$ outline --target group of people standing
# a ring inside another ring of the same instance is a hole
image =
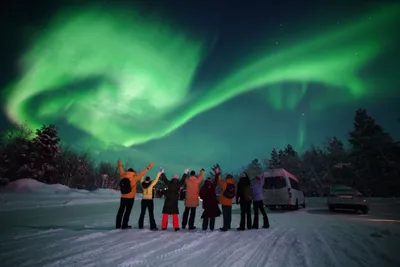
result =
[[[232,175],[228,174],[224,181],[220,176],[219,168],[214,169],[214,180],[210,177],[206,179],[201,189],[200,186],[204,177],[205,170],[203,168],[197,176],[195,170],[189,173],[189,169],[185,170],[181,178],[176,173],[169,180],[161,167],[153,181],[149,176],[144,178],[145,174],[153,167],[154,163],[149,164],[145,169],[138,173],[131,168],[125,171],[120,160],[118,160],[118,166],[121,178],[120,184],[121,198],[120,204],[116,218],[116,229],[126,229],[133,228],[128,224],[131,211],[134,204],[136,192],[136,185],[139,180],[143,191],[143,195],[141,203],[141,212],[139,218],[138,225],[139,229],[143,229],[144,218],[147,208],[149,212],[150,226],[150,230],[158,230],[154,217],[154,212],[153,189],[160,178],[166,186],[165,197],[162,213],[162,230],[167,230],[169,215],[172,215],[173,227],[176,232],[180,230],[178,217],[179,211],[178,204],[181,186],[186,185],[185,209],[183,215],[181,226],[184,230],[187,226],[189,230],[196,229],[195,225],[195,220],[196,210],[200,203],[199,198],[201,198],[203,211],[202,216],[202,230],[210,229],[212,232],[215,227],[215,219],[222,214],[223,220],[223,224],[220,230],[225,231],[231,230],[232,210],[233,199],[236,199],[236,204],[240,204],[241,215],[240,224],[237,230],[241,231],[246,230],[246,221],[247,223],[247,229],[259,229],[259,212],[261,212],[263,219],[263,228],[269,228],[269,222],[268,217],[265,211],[262,199],[262,188],[264,181],[264,177],[260,176],[256,176],[254,182],[252,183],[247,173],[243,172],[237,185],[235,185]],[[219,183],[221,186],[221,193],[218,201],[216,193],[216,188]],[[251,214],[251,206],[253,203],[254,215],[253,221]],[[219,206],[221,203],[222,213]]]

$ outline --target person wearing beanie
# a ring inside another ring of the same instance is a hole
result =
[[[159,172],[157,173],[156,178],[152,181],[148,175],[146,178],[141,178],[141,185],[143,189],[143,195],[141,203],[141,212],[139,217],[138,224],[139,229],[143,229],[144,219],[146,211],[147,208],[149,211],[150,226],[150,230],[154,231],[158,230],[154,217],[154,211],[153,190],[154,186],[156,185],[159,179],[160,175],[164,172],[163,168],[160,168]]]
[[[220,216],[221,214],[215,190],[218,182],[218,178],[216,176],[213,182],[209,176],[205,182],[201,190],[200,191],[199,195],[202,200],[203,213],[201,217],[203,220],[202,226],[202,230],[206,231],[208,226],[212,232],[215,226],[215,218]]]
[[[236,203],[236,204],[240,204],[241,216],[240,221],[240,225],[237,229],[238,231],[242,231],[246,229],[246,221],[247,223],[247,229],[251,229],[252,227],[251,207],[252,199],[252,195],[251,182],[246,172],[243,172],[237,186]]]
[[[154,163],[150,163],[145,169],[138,173],[130,167],[126,172],[123,168],[122,163],[119,159],[118,162],[118,166],[119,172],[121,179],[119,184],[121,193],[121,198],[119,207],[116,218],[116,229],[128,229],[133,227],[128,225],[130,214],[133,207],[136,193],[136,183],[153,167]]]
[[[232,212],[232,199],[235,197],[236,193],[236,187],[233,180],[233,176],[230,174],[227,175],[225,181],[221,179],[220,175],[219,168],[214,169],[215,177],[218,181],[218,182],[221,186],[220,203],[222,208],[223,222],[223,226],[219,229],[222,231],[227,231],[231,228]]]
[[[259,210],[263,216],[263,227],[261,228],[268,228],[270,227],[269,220],[264,208],[263,200],[262,187],[263,187],[265,178],[264,175],[257,175],[252,187],[253,189],[253,202],[254,218],[252,226],[253,229],[258,229],[259,223]]]
[[[186,186],[185,209],[182,220],[182,228],[185,229],[188,222],[189,213],[190,213],[189,224],[189,230],[193,230],[197,228],[194,225],[195,219],[196,209],[199,205],[199,189],[200,183],[201,183],[204,176],[204,169],[201,169],[199,176],[197,178],[195,171],[191,171],[190,174],[189,178],[185,181]]]
[[[165,193],[165,197],[164,204],[162,212],[163,213],[162,220],[162,231],[167,229],[169,215],[172,215],[173,222],[173,226],[176,231],[180,230],[179,225],[179,217],[178,219],[179,209],[178,205],[179,197],[179,191],[181,187],[185,182],[189,169],[185,169],[184,173],[180,181],[179,176],[176,174],[173,175],[171,180],[168,180],[164,172],[161,175],[161,179],[164,183],[166,185],[167,189]]]

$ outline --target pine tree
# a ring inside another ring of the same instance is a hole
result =
[[[0,163],[0,167],[3,172],[2,177],[9,181],[24,178],[32,178],[32,173],[30,152],[32,147],[32,140],[33,132],[30,128],[23,124],[13,124],[2,136],[3,146],[2,155],[2,159]]]
[[[356,182],[356,186],[370,192],[373,195],[380,196],[387,195],[391,190],[390,186],[393,182],[395,176],[392,170],[390,170],[389,163],[392,154],[390,152],[394,144],[393,140],[389,134],[385,132],[381,126],[377,124],[373,118],[369,115],[365,109],[358,109],[355,114],[353,130],[349,134],[349,142],[352,148],[351,155],[353,163],[358,171],[358,176],[360,179]]]
[[[274,148],[271,153],[271,154],[268,166],[269,169],[273,169],[280,168],[280,162],[279,155],[275,148]]]
[[[305,151],[301,157],[300,170],[300,176],[304,187],[308,195],[315,195],[322,196],[331,184],[329,173],[329,167],[327,159],[327,156],[321,148],[315,146],[311,146],[311,148]]]
[[[295,175],[298,175],[300,170],[299,171],[300,163],[300,159],[297,152],[294,149],[290,144],[288,144],[279,157],[280,159],[281,167],[285,169]]]
[[[56,127],[53,125],[45,126],[44,124],[41,128],[36,130],[36,136],[33,140],[32,145],[32,151],[30,155],[32,162],[33,177],[39,181],[46,183],[55,183],[59,182],[57,178],[59,177],[57,174],[58,169],[57,166],[57,162],[60,155],[60,150],[58,146],[60,139],[58,136]]]
[[[347,155],[347,151],[345,149],[343,142],[341,142],[338,138],[334,136],[335,137],[331,138],[328,144],[327,149],[327,155],[329,159],[331,167],[332,167],[337,164],[342,163],[347,163],[348,159]]]
[[[262,167],[258,159],[254,159],[245,169],[244,171],[247,173],[251,180],[252,179],[253,179],[262,172]]]

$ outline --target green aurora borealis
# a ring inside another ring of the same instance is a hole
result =
[[[395,90],[382,90],[382,81],[374,77],[365,78],[360,75],[364,67],[382,54],[393,41],[396,32],[394,24],[400,13],[400,4],[393,4],[360,16],[355,20],[314,36],[302,38],[284,45],[273,53],[268,49],[239,54],[233,60],[235,68],[228,68],[226,74],[211,83],[201,92],[193,93],[193,86],[196,76],[207,55],[206,38],[181,30],[176,23],[143,16],[124,9],[108,11],[93,7],[64,11],[49,21],[47,30],[39,34],[20,58],[20,77],[7,87],[5,110],[9,119],[16,122],[27,122],[31,128],[62,119],[72,126],[85,132],[92,137],[86,141],[86,146],[107,149],[110,143],[125,147],[141,145],[167,136],[197,116],[245,93],[256,91],[262,99],[276,111],[289,112],[297,108],[309,90],[309,85],[314,83],[333,88],[338,93],[312,99],[306,112],[319,112],[336,103],[346,103],[379,95],[392,96]],[[298,126],[297,138],[291,142],[299,147],[303,146],[306,133],[305,120],[301,120]],[[388,84],[394,81],[383,81]]]

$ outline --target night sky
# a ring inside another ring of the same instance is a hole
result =
[[[88,149],[96,160],[130,161],[135,169],[142,169],[151,161],[171,172],[181,173],[186,167],[198,170],[219,162],[224,170],[236,171],[255,158],[268,158],[273,147],[279,149],[289,143],[299,151],[304,151],[312,144],[323,145],[327,138],[335,135],[346,141],[356,108],[366,108],[384,128],[396,138],[400,138],[399,79],[400,4],[390,1],[355,1],[236,1],[166,1],[83,1],[32,1],[28,5],[21,0],[3,4],[1,19],[1,45],[0,80],[2,107],[0,126],[4,130],[12,121],[25,122],[32,127],[52,123],[57,125],[62,141],[78,149]]]

